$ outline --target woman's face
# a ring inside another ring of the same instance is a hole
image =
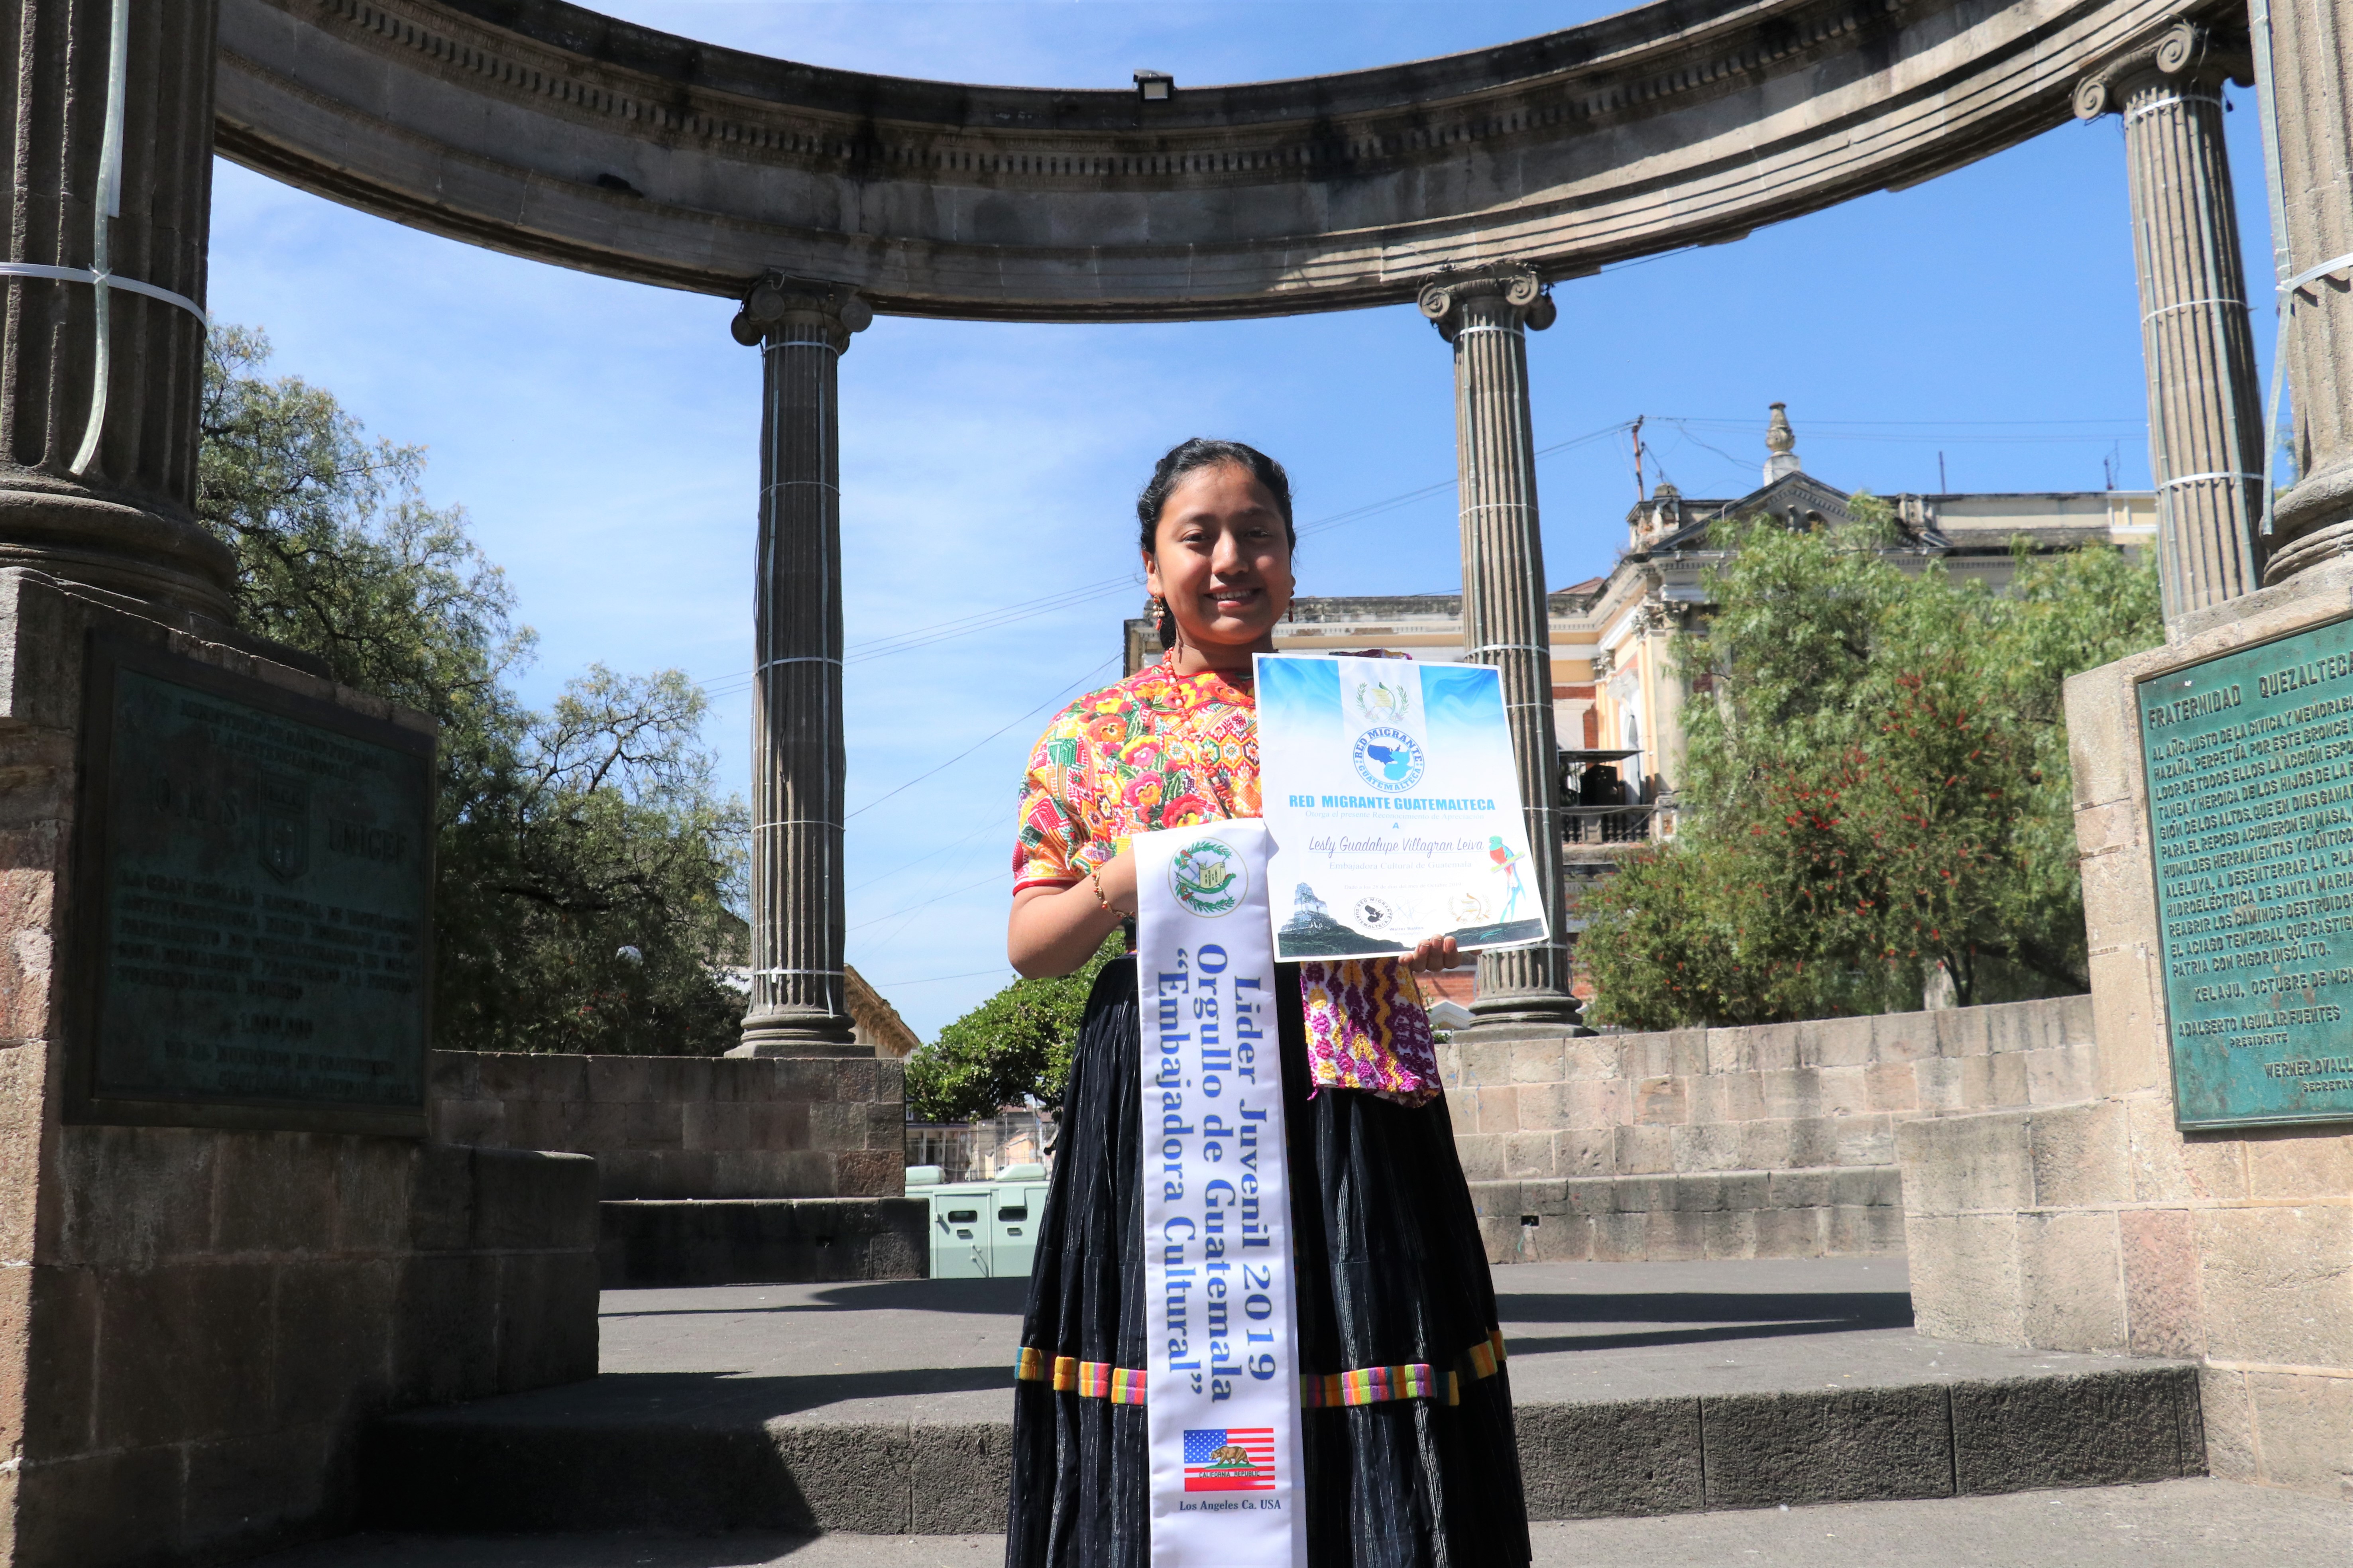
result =
[[[1251,647],[1266,640],[1289,606],[1294,585],[1284,525],[1273,496],[1240,464],[1218,464],[1188,473],[1166,500],[1155,532],[1155,552],[1145,558],[1149,592],[1167,604],[1185,641],[1195,646]]]

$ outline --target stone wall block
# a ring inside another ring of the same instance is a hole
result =
[[[1602,1080],[1577,1080],[1566,1087],[1570,1108],[1568,1125],[1580,1128],[1613,1129],[1632,1123],[1633,1100],[1628,1081],[1620,1079]]]
[[[1627,1126],[1616,1129],[1615,1170],[1621,1174],[1634,1174],[1665,1173],[1674,1168],[1671,1129],[1662,1126]]]
[[[1713,1073],[1728,1073],[1751,1070],[1757,1066],[1749,1030],[1740,1027],[1710,1028],[1706,1033],[1707,1070]]]
[[[1934,1016],[1939,1054],[1947,1057],[1974,1057],[1987,1055],[1992,1049],[1986,1015],[1991,1010],[1985,1008],[1951,1008],[1935,1012]]]
[[[1570,1213],[1594,1218],[1620,1212],[1617,1197],[1620,1186],[1618,1178],[1605,1180],[1577,1179],[1563,1182],[1563,1198]]]
[[[1457,1136],[1481,1131],[1477,1108],[1477,1089],[1458,1086],[1449,1079],[1444,1098],[1451,1128]]]
[[[1901,1173],[1892,1163],[1837,1170],[1828,1173],[1829,1201],[1835,1205],[1872,1206],[1901,1206],[1903,1201]]]
[[[2122,1352],[2126,1347],[2126,1307],[2116,1216],[2112,1210],[2052,1214],[2028,1214],[2019,1216],[2018,1237],[2023,1321],[2027,1342],[2036,1347],[2091,1352]]]
[[[479,1100],[487,1098],[481,1087],[480,1072],[484,1053],[439,1050],[428,1050],[427,1072],[428,1100]]]
[[[25,1402],[7,1436],[22,1441],[22,1447],[10,1450],[40,1461],[94,1450],[98,1446],[96,1383],[103,1304],[98,1270],[43,1266],[0,1271],[28,1286],[25,1382],[12,1386],[13,1396]]]
[[[1895,1159],[1893,1117],[1883,1113],[1825,1119],[1833,1137],[1831,1163],[1844,1166],[1875,1166],[1890,1164]]]
[[[1918,1063],[1903,1060],[1873,1063],[1864,1068],[1864,1100],[1868,1110],[1877,1112],[1909,1112],[1922,1108],[1922,1103],[1917,1077]]]
[[[1781,1120],[1759,1120],[1739,1123],[1743,1166],[1749,1169],[1769,1171],[1787,1170],[1799,1163],[1793,1156],[1793,1123]]]
[[[471,1169],[475,1189],[469,1246],[479,1250],[557,1247],[594,1252],[599,1237],[598,1189],[596,1163],[591,1156],[567,1152],[476,1150]]]
[[[868,1152],[884,1152],[898,1162],[903,1170],[905,1117],[902,1105],[896,1101],[873,1101],[865,1106],[866,1134],[865,1148]]]
[[[2026,1312],[2021,1292],[2018,1234],[2021,1218],[2016,1214],[1925,1215],[1915,1205],[1906,1215],[1907,1247],[1916,1331],[1925,1337],[2006,1345],[2026,1343]]]
[[[1558,1174],[1571,1176],[1609,1175],[1615,1173],[1616,1135],[1613,1129],[1577,1128],[1554,1133],[1554,1169]]]
[[[2131,1201],[2133,1188],[2125,1105],[2111,1100],[2038,1110],[2027,1118],[2032,1175],[2031,1207],[2073,1208]]]
[[[1488,1181],[1465,1184],[1472,1200],[1473,1213],[1482,1217],[1493,1215],[1514,1217],[1528,1210],[1528,1187],[1532,1184],[1507,1181]],[[1532,1184],[1540,1188],[1556,1184]]]
[[[834,1101],[813,1104],[807,1108],[809,1142],[811,1147],[821,1150],[842,1151],[863,1148],[865,1144],[865,1106],[860,1102]]]
[[[1907,1206],[1915,1215],[1953,1215],[1983,1210],[2019,1211],[2033,1206],[2033,1173],[2028,1119],[2018,1112],[1997,1112],[1905,1121],[1896,1127],[1896,1146]]]
[[[1466,1180],[1474,1182],[1501,1180],[1506,1177],[1503,1134],[1458,1134],[1456,1138],[1457,1153]]]
[[[1690,1119],[1685,1080],[1672,1076],[1641,1079],[1635,1087],[1635,1119],[1640,1123],[1655,1125],[1683,1123]]]
[[[1636,1213],[1610,1213],[1593,1216],[1593,1260],[1599,1262],[1641,1262],[1647,1258],[1647,1215]]]
[[[1924,1012],[1877,1016],[1866,1020],[1870,1026],[1869,1061],[1879,1063],[1914,1062],[1937,1058],[1942,1054],[1937,1025],[1938,1014]]]
[[[1678,1172],[1720,1172],[1743,1168],[1743,1140],[1737,1124],[1696,1122],[1670,1129],[1673,1165]]]
[[[510,1103],[520,1100],[586,1100],[591,1099],[590,1058],[569,1054],[547,1053],[470,1053],[476,1061],[481,1095]]]
[[[379,1407],[390,1394],[393,1372],[391,1348],[384,1331],[396,1310],[400,1268],[391,1259],[337,1260],[284,1262],[276,1271],[274,1360],[270,1378],[274,1397],[273,1424],[280,1429],[334,1424]]]
[[[143,1270],[117,1269],[100,1276],[100,1373],[97,1392],[96,1441],[101,1447],[137,1447],[267,1430],[271,1419],[274,1332],[301,1331],[297,1325],[274,1325],[274,1268],[259,1262],[179,1263]]]
[[[2078,809],[2129,799],[2136,792],[2140,754],[2139,723],[2129,674],[2112,663],[2069,677],[2063,686],[2073,799]]]
[[[1704,1215],[1699,1213],[1677,1210],[1653,1211],[1645,1215],[1645,1258],[1650,1261],[1694,1261],[1706,1258]]]
[[[2175,1126],[2170,1098],[2140,1097],[2125,1101],[2134,1184],[2133,1195],[2137,1202],[2163,1204],[2245,1198],[2248,1191],[2243,1143],[2237,1140],[2209,1134],[2184,1135]]]
[[[1921,1059],[1911,1064],[1915,1088],[1917,1108],[1925,1111],[1947,1112],[1967,1109],[1963,1079],[1963,1063],[1957,1059],[1939,1057]]]
[[[1477,1125],[1482,1132],[1506,1133],[1521,1131],[1519,1090],[1507,1085],[1503,1087],[1482,1088],[1475,1091],[1477,1106]]]
[[[1668,1061],[1666,1070],[1672,1076],[1686,1078],[1708,1072],[1707,1030],[1704,1028],[1686,1028],[1668,1032],[1665,1037]]]
[[[1799,1026],[1796,1023],[1751,1026],[1751,1053],[1755,1068],[1766,1072],[1792,1070],[1799,1067],[1798,1038]]]
[[[332,1249],[335,1240],[334,1205],[320,1201],[323,1191],[332,1189],[340,1139],[298,1132],[232,1132],[216,1135],[212,1250],[229,1253],[252,1252],[318,1253]]]
[[[682,1147],[688,1151],[737,1149],[754,1146],[751,1135],[752,1108],[741,1102],[712,1100],[682,1106],[681,1134]]]
[[[2135,1354],[2196,1358],[2204,1352],[2204,1335],[2199,1289],[2199,1264],[2190,1214],[2181,1209],[2126,1209],[2116,1214],[2124,1279],[2127,1348]]]
[[[430,1135],[433,1142],[467,1146],[502,1146],[506,1144],[506,1105],[497,1100],[471,1098],[437,1097],[427,1100],[431,1114]]]
[[[2260,1479],[2266,1483],[2353,1502],[2353,1378],[2250,1372],[2246,1378]]]
[[[427,1143],[417,1150],[409,1207],[407,1246],[423,1252],[455,1252],[469,1247],[472,1234],[475,1189],[472,1149]]]
[[[2028,1103],[2038,1105],[2068,1103],[2090,1098],[2096,1090],[2094,1054],[2090,1047],[2059,1047],[2025,1051]]]
[[[1839,1163],[1840,1134],[1843,1124],[1842,1120],[1826,1117],[1811,1117],[1795,1120],[1787,1124],[1789,1130],[1789,1165],[1794,1168],[1830,1166]]]
[[[56,1263],[144,1270],[174,1258],[201,1255],[211,1244],[214,1172],[221,1134],[201,1130],[105,1126],[72,1126],[58,1130],[59,1166],[53,1179],[58,1205]]]
[[[1487,1215],[1479,1216],[1478,1225],[1485,1257],[1491,1267],[1520,1262],[1521,1227],[1516,1219],[1504,1215]]]
[[[1833,1173],[1825,1169],[1772,1172],[1767,1178],[1770,1207],[1786,1209],[1809,1209],[1825,1206],[1833,1201]]]
[[[1762,1091],[1767,1115],[1779,1118],[1811,1117],[1821,1113],[1821,1098],[1818,1069],[1808,1068],[1765,1069],[1760,1075]]]
[[[169,1552],[181,1545],[185,1459],[181,1448],[161,1447],[87,1455],[42,1466],[19,1488],[13,1560],[26,1563],[109,1563],[154,1560],[159,1542]]]
[[[793,1101],[772,1101],[747,1107],[748,1147],[793,1152],[843,1144],[828,1142],[818,1125],[818,1114],[821,1110],[831,1116],[830,1131],[850,1147],[862,1144],[863,1137],[852,1131],[854,1119],[841,1115],[841,1107]]]
[[[1565,1039],[1513,1042],[1509,1046],[1508,1080],[1516,1083],[1541,1083],[1559,1081],[1567,1076]]]
[[[598,1263],[593,1244],[586,1249],[565,1252],[510,1253],[496,1259],[498,1297],[496,1392],[513,1393],[594,1378],[597,1368]]]
[[[1577,1215],[1543,1215],[1536,1226],[1522,1226],[1520,1246],[1523,1260],[1534,1262],[1578,1262],[1590,1260],[1594,1255],[1595,1222],[1590,1217]]]
[[[0,931],[7,938],[0,942],[0,1040],[38,1039],[47,1037],[55,977],[54,897],[62,858],[62,824],[50,822],[22,827],[0,826]]]
[[[2157,933],[2155,898],[2149,856],[2136,845],[2115,847],[2084,856],[2080,863],[2087,937],[2093,951],[2097,952],[2154,943]]]
[[[1553,1163],[1553,1136],[1549,1131],[1504,1133],[1504,1174],[1511,1178],[1548,1177],[1556,1174]]]
[[[40,1207],[31,1174],[40,1168],[50,1049],[32,1047],[0,1047],[0,1173],[7,1173],[6,1201],[0,1201],[0,1262],[25,1263],[33,1259]]]
[[[1704,1256],[1710,1259],[1739,1259],[1756,1257],[1757,1215],[1752,1208],[1738,1208],[1706,1214],[1702,1216]]]
[[[240,1436],[187,1446],[180,1537],[190,1555],[218,1559],[216,1554],[244,1547],[264,1547],[316,1531],[318,1519],[327,1509],[331,1476],[340,1467],[333,1458],[322,1465],[322,1455],[335,1456],[349,1464],[348,1453],[337,1457],[339,1433],[322,1426]]]
[[[2094,1063],[2097,1093],[2115,1098],[2152,1091],[2170,1094],[2170,1058],[2164,1033],[2160,967],[2152,935],[2149,946],[2133,945],[2105,952],[2094,949],[2089,960],[2096,1046]]]
[[[2250,1196],[2258,1199],[2341,1199],[2353,1195],[2353,1134],[2325,1129],[2295,1128],[2262,1131],[2246,1136],[2244,1156]]]
[[[1867,1079],[1868,1068],[1861,1066],[1828,1067],[1816,1069],[1816,1087],[1819,1107],[1818,1115],[1846,1116],[1864,1112],[1870,1109]]]
[[[1482,1042],[1465,1044],[1458,1040],[1453,1044],[1460,1064],[1462,1079],[1466,1086],[1501,1085],[1511,1082],[1512,1047],[1509,1042]]]
[[[477,1254],[442,1253],[416,1255],[403,1261],[396,1289],[396,1329],[391,1348],[393,1397],[397,1404],[448,1404],[482,1396],[495,1389],[499,1352],[491,1336],[480,1331],[481,1323],[497,1321],[499,1303],[498,1258]]]
[[[1771,1176],[1768,1173],[1746,1171],[1725,1174],[1719,1181],[1725,1207],[1729,1210],[1754,1210],[1769,1206]]]
[[[1905,1215],[1900,1206],[1862,1206],[1841,1204],[1829,1210],[1827,1254],[1841,1256],[1901,1257],[1907,1251]]]
[[[1571,1038],[1563,1043],[1565,1076],[1571,1079],[1597,1079],[1615,1080],[1620,1077],[1620,1054],[1615,1037],[1599,1036]]]
[[[2316,1206],[2197,1210],[2193,1218],[2201,1262],[2200,1285],[2210,1355],[2220,1361],[2313,1367],[2353,1367],[2353,1207]]]
[[[1757,1244],[1755,1256],[1761,1258],[1799,1258],[1822,1256],[1826,1244],[1824,1210],[1776,1208],[1757,1211]]]
[[[2248,1483],[2261,1479],[2256,1452],[2253,1408],[2243,1372],[2207,1366],[2198,1368],[2199,1399],[2210,1472],[2215,1479]]]

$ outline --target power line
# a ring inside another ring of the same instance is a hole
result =
[[[877,987],[886,986],[901,988],[975,977],[980,975],[1008,973],[1009,966],[998,965],[992,968],[950,975],[871,982]]]
[[[901,909],[847,928],[845,933],[859,931],[915,911],[944,900],[1000,881],[1008,873],[999,869],[973,883],[938,894]]]
[[[1039,705],[1010,721],[962,752],[908,780],[845,816],[845,823],[921,782],[931,777],[967,757],[1013,727],[1064,698],[1068,693],[1124,658],[1124,654],[1116,654],[1097,665]]]

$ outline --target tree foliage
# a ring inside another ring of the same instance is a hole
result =
[[[1065,1091],[1086,1002],[1096,976],[1106,963],[1123,959],[1124,937],[1115,931],[1083,968],[1068,976],[1018,979],[942,1030],[935,1040],[913,1052],[905,1065],[905,1097],[911,1119],[932,1121],[978,1121],[1033,1099],[1045,1107],[1060,1106]]]
[[[1718,524],[1714,542],[1728,557],[1705,576],[1713,614],[1678,641],[1677,661],[1694,683],[1681,828],[1668,845],[1636,855],[1591,899],[1580,954],[1596,988],[1595,1020],[1638,1027],[1761,1022],[1917,1007],[1925,977],[1941,963],[1963,1004],[2083,991],[2089,984],[2061,693],[2064,677],[2153,644],[2161,635],[2154,567],[2105,547],[2038,555],[2019,544],[2008,593],[1955,578],[1933,559],[1910,571],[1883,551],[1893,534],[1884,505],[1863,497],[1854,526],[1807,533],[1765,518]]]
[[[431,507],[422,495],[423,450],[367,439],[332,394],[293,378],[266,378],[269,347],[260,332],[225,326],[208,342],[199,466],[198,514],[237,554],[237,612],[244,629],[313,658],[334,679],[422,710],[440,721],[436,832],[435,1043],[444,1048],[709,1054],[734,1043],[743,999],[714,976],[713,965],[741,962],[744,933],[739,905],[748,826],[740,802],[718,798],[699,735],[706,700],[679,671],[628,678],[598,665],[568,684],[547,712],[526,710],[509,683],[529,659],[533,637],[512,623],[512,591],[471,540],[462,509]]]

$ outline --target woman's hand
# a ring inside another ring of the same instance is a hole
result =
[[[1423,940],[1417,947],[1412,955],[1405,961],[1405,967],[1412,973],[1420,973],[1451,969],[1457,966],[1460,957],[1456,940],[1450,936],[1433,936]]]
[[[1059,889],[1038,887],[1017,892],[1008,920],[1007,953],[1013,967],[1027,977],[1062,976],[1076,972],[1092,956],[1122,917],[1134,913],[1136,906],[1136,872],[1134,854],[1124,849],[1076,883]]]

